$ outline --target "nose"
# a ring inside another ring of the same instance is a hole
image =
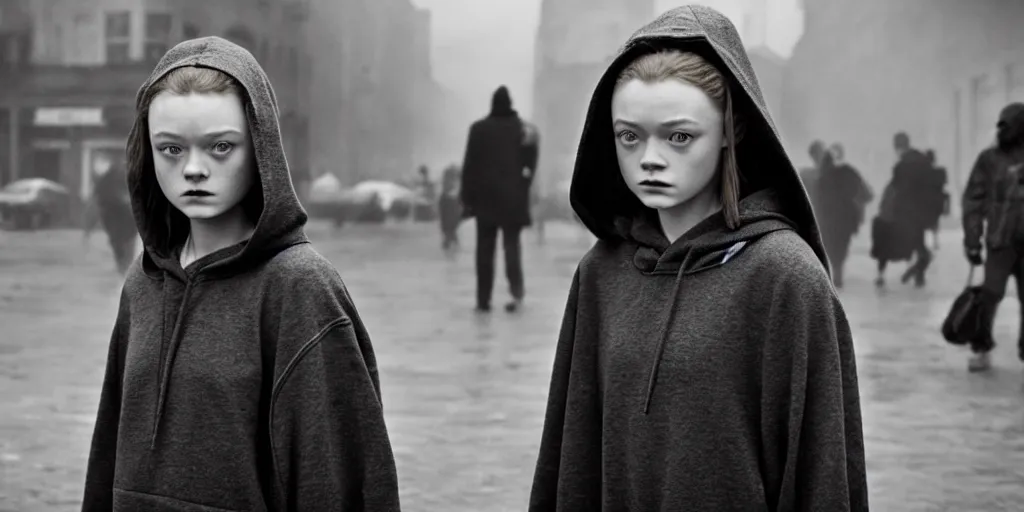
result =
[[[183,174],[186,180],[193,182],[198,182],[206,179],[209,175],[201,156],[198,152],[191,152],[187,158],[184,165]]]
[[[642,170],[648,172],[653,172],[662,170],[666,168],[667,164],[662,156],[661,156],[656,143],[648,143],[641,158],[640,165]]]

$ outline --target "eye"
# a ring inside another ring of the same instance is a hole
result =
[[[677,132],[672,133],[669,137],[669,142],[676,144],[684,144],[690,141],[694,137],[684,132]]]
[[[169,156],[178,156],[184,151],[181,147],[173,145],[165,145],[167,146],[160,147],[159,150],[162,154]]]
[[[229,142],[221,141],[214,144],[212,149],[215,153],[223,155],[230,152],[235,146]]]
[[[639,139],[637,135],[633,132],[629,130],[623,130],[616,135],[617,138],[622,144],[627,146],[635,144]]]

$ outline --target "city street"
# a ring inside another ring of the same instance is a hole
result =
[[[575,264],[591,242],[567,224],[547,226],[547,242],[540,246],[533,231],[523,233],[527,302],[523,311],[510,316],[501,309],[507,289],[499,262],[494,312],[485,317],[472,312],[474,291],[472,222],[462,226],[462,253],[451,259],[440,252],[440,231],[433,225],[347,226],[337,231],[317,222],[307,229],[319,250],[339,267],[370,333],[380,366],[386,416],[398,463],[403,510],[414,512],[496,512],[525,510],[537,451],[557,331]],[[874,263],[867,256],[866,235],[856,241],[841,296],[854,329],[864,410],[872,511],[1020,511],[1024,503],[1024,372],[1016,359],[1017,307],[1012,284],[998,320],[994,371],[980,376],[966,373],[966,351],[945,344],[938,327],[966,278],[967,266],[961,255],[959,231],[946,231],[925,290],[898,284],[903,263],[890,268],[888,290],[880,293],[873,287]],[[78,510],[87,452],[120,284],[102,232],[84,245],[79,231],[0,232],[0,512],[65,512]]]

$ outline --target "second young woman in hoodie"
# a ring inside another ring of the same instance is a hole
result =
[[[572,284],[558,344],[530,507],[531,511],[866,511],[868,507],[858,386],[850,327],[828,277],[827,261],[807,195],[781,145],[739,37],[731,22],[713,9],[693,6],[670,10],[632,37],[597,86],[584,128],[570,194],[575,212],[600,240],[580,262]]]
[[[366,331],[337,270],[312,248],[302,229],[307,218],[295,195],[281,141],[276,98],[265,73],[249,52],[222,39],[212,37],[182,42],[165,55],[138,94],[136,120],[128,141],[129,181],[133,210],[146,250],[128,271],[111,340],[87,472],[83,511],[399,511],[396,469],[383,416],[375,356]]]

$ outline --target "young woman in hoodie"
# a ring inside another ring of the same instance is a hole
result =
[[[806,193],[779,140],[737,32],[729,20],[713,9],[694,6],[673,9],[635,34],[599,82],[588,112],[570,192],[573,208],[599,240],[580,263],[574,276],[556,351],[545,421],[530,503],[531,511],[868,511],[859,393],[850,327],[829,278],[827,260]]]
[[[168,51],[137,95],[137,117],[128,141],[128,176],[133,212],[146,249],[127,274],[111,339],[86,478],[83,511],[316,511],[320,510],[399,511],[395,465],[383,416],[374,351],[354,304],[335,268],[312,248],[302,229],[308,217],[296,197],[281,142],[276,99],[268,78],[249,52],[222,39],[211,37],[183,42]]]

